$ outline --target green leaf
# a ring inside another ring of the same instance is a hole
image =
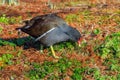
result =
[[[92,32],[96,35],[100,33],[100,30],[98,29],[96,29]]]

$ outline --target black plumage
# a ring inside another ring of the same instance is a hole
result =
[[[49,46],[52,48],[50,49],[53,49],[52,46],[53,45],[57,43],[70,40],[74,42],[79,42],[79,40],[81,36],[79,32],[79,31],[74,28],[69,26],[70,25],[67,25],[65,21],[61,18],[55,14],[45,14],[47,15],[43,15],[32,18],[31,20],[25,21],[25,25],[23,27],[19,28],[18,29],[28,34],[36,39],[35,41],[40,41],[41,44],[43,44],[43,46]],[[53,50],[52,50],[53,54],[53,56],[57,58],[57,57],[54,52]]]

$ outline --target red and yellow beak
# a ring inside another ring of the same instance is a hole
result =
[[[82,37],[77,41],[79,47],[81,47]]]

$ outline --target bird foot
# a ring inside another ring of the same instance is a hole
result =
[[[40,53],[43,53],[43,50],[40,50]]]
[[[58,58],[60,57],[56,56],[55,52],[52,46],[50,46],[53,57],[57,59]]]
[[[57,59],[61,57],[54,55],[52,56]]]

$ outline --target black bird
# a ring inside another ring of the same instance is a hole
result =
[[[19,30],[20,30],[26,33],[35,38],[35,41],[40,41],[40,43],[44,46],[50,46],[52,53],[55,58],[58,58],[58,56],[56,56],[52,46],[53,45],[57,43],[70,40],[74,42],[78,42],[79,43],[81,35],[78,30],[72,27],[71,27],[68,25],[66,23],[63,19],[55,14],[47,14],[45,15],[37,16],[33,18],[30,20],[25,21],[25,25],[22,27],[16,29]]]

